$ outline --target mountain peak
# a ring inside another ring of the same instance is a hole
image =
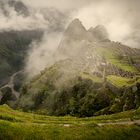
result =
[[[76,25],[83,26],[81,21],[77,18],[73,20],[70,25]]]
[[[84,39],[85,37],[86,32],[87,32],[81,21],[78,19],[74,19],[70,24],[66,30],[65,35],[71,37],[73,37],[77,39]]]
[[[93,37],[99,40],[105,40],[109,39],[109,36],[106,28],[104,27],[106,26],[101,25],[97,25],[95,28],[91,27],[88,31]]]

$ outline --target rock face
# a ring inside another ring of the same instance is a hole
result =
[[[64,37],[68,37],[70,40],[70,38],[76,40],[82,40],[86,38],[86,34],[87,32],[85,28],[82,24],[80,20],[78,19],[76,19],[72,21],[66,30],[64,34]]]

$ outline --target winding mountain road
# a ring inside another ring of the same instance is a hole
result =
[[[18,99],[20,95],[14,88],[14,80],[17,75],[23,72],[22,70],[20,71],[19,71],[13,74],[10,78],[9,82],[7,84],[0,88],[0,90],[5,88],[8,87],[12,90],[12,94]]]

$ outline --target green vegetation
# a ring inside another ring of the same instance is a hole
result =
[[[81,77],[84,79],[89,79],[93,81],[94,82],[99,83],[103,83],[103,78],[98,77],[87,73],[81,73]]]
[[[124,50],[123,49],[124,53],[124,54],[120,51],[119,53],[119,49],[121,49],[115,46],[113,48],[113,44],[112,43],[112,47],[104,46],[106,47],[96,47],[96,49],[97,53],[98,53],[104,57],[107,61],[121,69],[125,71],[126,71],[134,73],[138,73],[138,70],[130,63],[130,59],[132,58],[128,58],[132,56],[128,56],[126,55]],[[106,44],[109,45],[111,44]]]
[[[108,82],[112,83],[113,85],[119,88],[130,87],[131,87],[131,86],[136,84],[136,81],[137,80],[128,78],[116,76],[115,75],[111,75],[107,77]]]
[[[51,139],[64,140],[68,139],[70,140],[85,139],[83,140],[89,139],[102,140],[104,139],[109,140],[113,139],[114,140],[118,140],[131,139],[135,138],[135,140],[139,140],[140,138],[140,126],[137,124],[128,125],[124,124],[114,124],[100,125],[103,123],[108,122],[127,121],[131,118],[136,119],[134,118],[139,119],[140,117],[140,112],[139,110],[126,112],[114,115],[85,118],[78,118],[66,116],[67,117],[53,117],[29,113],[25,113],[20,111],[15,111],[9,108],[8,106],[4,105],[5,106],[0,106],[0,139],[9,140],[53,140]]]
[[[109,89],[102,87],[102,83],[98,82],[93,82],[96,80],[87,79],[87,77],[85,78],[78,77],[74,79],[72,79],[73,83],[65,88],[61,88],[59,91],[55,86],[48,82],[48,86],[40,83],[38,84],[42,86],[35,85],[39,82],[35,82],[31,83],[33,87],[33,89],[29,84],[22,89],[22,95],[19,102],[19,107],[22,108],[27,111],[28,110],[40,110],[42,109],[47,111],[49,115],[55,115],[57,116],[62,115],[60,116],[68,115],[85,117],[88,116],[93,116],[95,112],[96,112],[110,105],[112,98],[112,93]],[[42,82],[45,83],[43,80]]]
[[[137,108],[140,107],[140,103],[139,99],[140,99],[139,91],[140,91],[138,82],[139,78],[127,78],[114,75],[107,76],[107,80],[104,82],[102,77],[95,76],[86,72],[80,73],[75,76],[71,77],[66,77],[65,73],[62,74],[59,68],[60,65],[56,65],[47,69],[42,72],[23,87],[21,91],[22,95],[18,103],[18,108],[22,108],[25,111],[33,110],[42,113],[49,115],[63,116],[68,115],[82,117],[90,117],[94,115],[99,115],[116,113]],[[62,86],[59,85],[62,81]],[[60,78],[62,80],[57,80]],[[59,86],[55,86],[58,84]]]
[[[43,110],[40,112],[50,115],[63,116],[68,115],[81,117],[85,117],[89,116],[106,114],[115,113],[127,110],[138,108],[140,105],[139,85],[136,85],[135,80],[130,78],[126,78],[114,76],[108,76],[107,81],[107,83],[101,82],[102,81],[98,80],[102,78],[97,78],[86,73],[82,73],[80,78],[80,76],[69,81],[73,81],[74,82],[69,82],[70,84],[64,88],[57,89],[51,80],[57,75],[53,76],[52,75],[50,82],[48,78],[43,78],[48,76],[43,75],[41,79],[35,78],[31,83],[31,84],[26,85],[22,90],[22,94],[21,98],[19,102],[19,108],[22,108],[27,111],[30,110]],[[113,86],[107,86],[111,84]],[[45,82],[46,79],[48,80]]]

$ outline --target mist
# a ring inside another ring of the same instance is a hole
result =
[[[58,45],[60,42],[62,34],[57,32],[52,32],[54,33],[45,33],[41,41],[42,42],[34,42],[31,44],[31,48],[29,52],[28,51],[28,56],[26,60],[27,64],[26,62],[25,70],[28,76],[28,78],[32,78],[33,76],[38,74],[47,67],[52,66],[50,65],[54,64],[55,60],[54,56],[55,52],[57,49]]]
[[[1,18],[0,27],[0,31],[8,31],[13,30],[17,31],[28,30],[35,30],[39,29],[45,31],[50,31],[63,30],[65,22],[68,16],[67,17],[67,13],[64,14],[58,10],[54,8],[49,7],[41,8],[36,8],[20,1],[16,1],[12,2],[8,0],[0,0],[0,20]],[[17,2],[16,4],[14,3]]]
[[[86,7],[84,6],[88,5],[93,2],[97,0],[75,0],[77,1],[73,0],[59,0],[59,2],[56,0],[46,0],[48,1],[44,0],[36,1],[36,2],[33,0],[21,0],[24,2],[28,4],[29,5],[36,7],[52,7],[57,9],[61,11],[67,11],[76,10],[82,7]]]
[[[0,0],[3,4],[1,5],[0,14],[1,21],[0,24],[0,31],[5,31],[16,30],[20,31],[25,30],[34,30],[38,29],[44,31],[44,35],[41,42],[33,42],[30,46],[30,50],[27,57],[25,69],[29,77],[37,74],[46,67],[52,65],[56,60],[53,59],[53,55],[57,49],[61,40],[63,33],[69,24],[73,19],[78,18],[82,21],[83,25],[88,29],[91,27],[94,27],[98,25],[104,25],[108,31],[110,40],[122,42],[122,43],[134,48],[140,48],[140,24],[139,15],[140,11],[139,7],[140,3],[138,0],[117,0],[119,1],[111,0],[76,0],[78,1],[70,0],[60,0],[59,2],[55,0],[42,0],[38,1],[30,0],[21,0],[25,4],[26,7],[23,12],[21,10],[20,12],[16,11],[14,7],[9,6],[6,2],[8,0]],[[25,9],[28,14],[24,15]],[[17,1],[21,2],[20,0],[16,0]]]

